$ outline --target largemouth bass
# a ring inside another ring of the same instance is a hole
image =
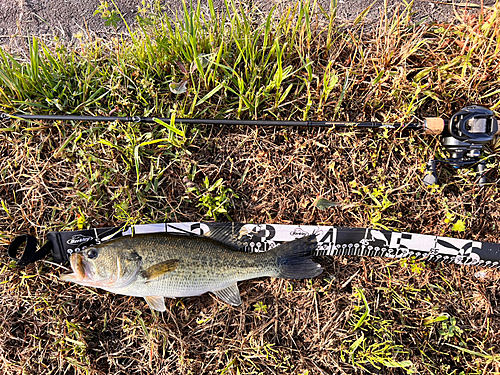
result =
[[[237,306],[242,303],[236,282],[261,277],[270,277],[290,279],[313,278],[322,273],[322,267],[310,259],[317,242],[313,235],[282,244],[266,252],[256,253],[248,253],[240,251],[228,241],[222,242],[208,236],[186,236],[163,233],[161,234],[146,234],[123,237],[100,244],[71,255],[70,260],[73,273],[61,275],[61,279],[86,286],[91,286],[122,295],[143,297],[151,308],[158,311],[166,311],[164,297],[171,298],[197,296],[207,292],[212,292],[219,298],[230,305]]]

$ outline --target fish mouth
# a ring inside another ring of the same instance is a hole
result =
[[[116,270],[109,275],[105,276],[99,274],[95,264],[87,259],[79,253],[75,253],[70,256],[70,264],[73,272],[60,275],[60,280],[72,282],[85,286],[89,286],[101,288],[108,288],[121,289],[126,288],[132,284],[137,279],[140,269],[142,263],[139,260],[133,270],[127,271],[126,274],[123,273],[122,264],[119,257],[116,258]]]
[[[87,275],[90,275],[88,268],[89,267],[85,267],[85,264],[81,255],[77,253],[70,255],[70,263],[73,273],[63,274],[60,276],[61,280],[66,281],[70,281],[78,283],[83,283],[81,282],[87,281]]]

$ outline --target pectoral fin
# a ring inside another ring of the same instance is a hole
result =
[[[228,287],[217,291],[213,291],[213,292],[218,298],[227,303],[233,306],[238,306],[242,304],[241,299],[237,283],[234,284]]]
[[[178,266],[180,260],[172,259],[152,266],[142,272],[142,274],[146,279],[146,283],[151,281],[167,273],[175,270]]]
[[[146,296],[144,298],[148,304],[151,309],[162,312],[166,311],[165,303],[164,301],[164,297],[160,296]]]

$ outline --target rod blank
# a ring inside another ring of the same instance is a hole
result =
[[[343,128],[347,127],[370,128],[409,129],[422,129],[425,127],[420,123],[410,123],[406,124],[402,123],[364,122],[347,122],[325,121],[290,121],[268,120],[239,120],[217,119],[191,119],[177,118],[174,120],[176,124],[193,124],[216,125],[233,125],[256,126],[288,126],[311,127]],[[155,123],[155,117],[141,117],[135,116],[129,117],[107,116],[86,116],[64,115],[34,115],[16,114],[10,115],[2,113],[1,118],[19,118],[27,120],[73,121],[94,122],[127,122],[150,123]],[[171,118],[156,118],[167,123],[171,122]]]

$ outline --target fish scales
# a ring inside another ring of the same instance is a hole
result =
[[[141,292],[151,292],[168,297],[182,297],[188,295],[199,295],[209,291],[222,289],[238,281],[267,276],[275,275],[276,263],[269,253],[247,253],[234,250],[209,238],[152,235],[138,239],[131,237],[117,243],[118,247],[125,246],[135,250],[142,259],[142,269],[146,269],[160,262],[170,259],[179,259],[179,265],[175,270],[147,283],[143,283],[145,277],[139,276],[138,281],[129,287],[129,291],[141,297]]]

